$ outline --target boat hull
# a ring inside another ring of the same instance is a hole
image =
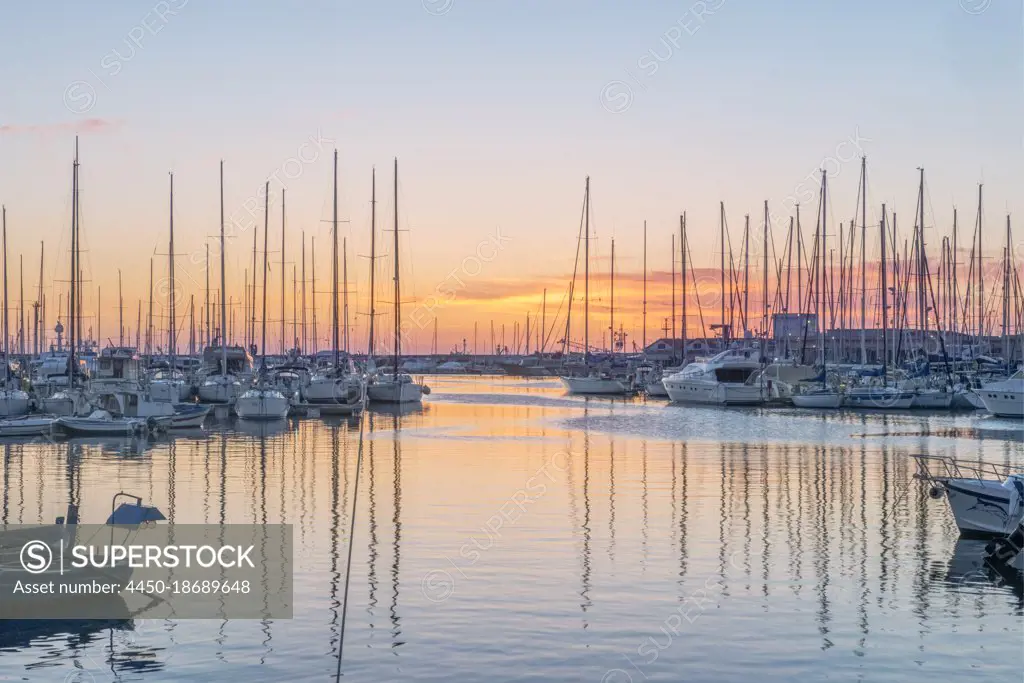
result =
[[[794,405],[801,408],[826,409],[839,409],[843,404],[843,398],[842,394],[831,392],[820,393],[794,394],[791,398]]]
[[[746,405],[760,405],[763,401],[761,390],[759,386],[748,385],[716,383],[669,378],[662,381],[672,402],[741,406]]]
[[[56,427],[69,434],[86,435],[133,435],[146,431],[147,427],[146,420],[141,419],[127,418],[104,420],[95,420],[87,418],[62,417],[56,420]]]
[[[278,392],[254,391],[247,392],[238,398],[235,404],[235,411],[239,418],[246,419],[273,420],[279,420],[287,416],[290,406],[288,400]]]
[[[198,393],[200,401],[205,403],[228,404],[234,403],[242,392],[240,382],[229,380],[227,381],[208,381],[199,386]]]
[[[175,413],[170,420],[170,428],[179,429],[202,427],[211,409],[209,406],[191,405],[179,405],[175,407]]]
[[[941,410],[945,410],[951,407],[953,400],[953,394],[948,392],[923,392],[915,394],[910,407],[916,409]]]
[[[0,420],[0,437],[35,436],[47,435],[52,433],[56,418],[46,418],[29,416],[10,419]]]
[[[371,384],[367,387],[367,395],[370,401],[385,403],[416,403],[422,401],[423,389],[421,385],[410,382],[402,382],[384,381]]]
[[[1016,501],[1010,500],[1013,496],[1011,491],[997,481],[977,479],[945,479],[941,481],[945,490],[949,505],[961,533],[969,535],[1006,535],[1012,532],[1021,521],[1020,495]]]
[[[648,383],[646,387],[646,392],[649,397],[659,397],[663,398],[669,396],[668,392],[665,388],[662,380],[660,379]]]
[[[0,417],[12,417],[24,415],[29,412],[30,399],[27,393],[17,390],[0,390]]]
[[[560,379],[563,385],[569,393],[576,394],[605,395],[624,395],[631,392],[625,381],[612,378],[586,377],[561,377]]]
[[[915,395],[911,392],[906,392],[897,390],[887,391],[880,389],[875,391],[853,392],[846,393],[845,404],[849,408],[886,410],[902,410],[911,408]]]
[[[1024,394],[1012,391],[982,388],[978,394],[986,410],[996,416],[1018,419],[1024,418]]]

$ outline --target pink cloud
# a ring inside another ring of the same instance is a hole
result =
[[[90,134],[99,133],[118,128],[122,125],[121,121],[98,118],[88,118],[83,120],[48,124],[0,124],[0,134],[24,134],[47,135],[57,133],[66,133],[71,132],[81,134]]]

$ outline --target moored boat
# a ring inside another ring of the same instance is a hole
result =
[[[96,410],[85,417],[74,417],[68,416],[58,418],[55,423],[57,428],[69,434],[92,435],[132,435],[142,433],[150,429],[146,419],[140,418],[113,417],[107,410]]]

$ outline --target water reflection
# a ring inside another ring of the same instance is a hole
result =
[[[909,453],[922,451],[969,455],[1020,466],[1024,447],[1018,439],[976,441],[963,418],[839,415],[820,418],[563,398],[559,386],[475,380],[440,388],[423,407],[372,406],[366,413],[363,468],[354,539],[348,536],[361,420],[331,417],[264,423],[212,419],[205,430],[147,442],[141,456],[125,453],[121,442],[4,443],[0,518],[5,523],[51,521],[70,504],[80,506],[84,522],[102,521],[116,490],[137,492],[181,522],[293,524],[295,538],[295,619],[290,620],[76,624],[21,637],[0,652],[2,670],[27,680],[58,680],[82,664],[99,682],[116,678],[151,680],[321,680],[334,675],[346,554],[351,542],[354,562],[345,640],[345,677],[349,680],[601,680],[610,669],[631,667],[632,680],[676,680],[682,670],[721,681],[821,679],[915,680],[927,669],[950,681],[978,674],[972,667],[982,661],[994,680],[1018,672],[1023,592],[981,563],[978,547],[959,541],[944,501],[931,501],[914,478]],[[474,565],[458,575],[446,562],[496,518],[502,522]],[[433,603],[421,593],[423,574],[439,567],[454,573],[457,584],[449,599]],[[542,494],[526,485],[543,466],[553,462]],[[961,658],[943,655],[954,646]]]

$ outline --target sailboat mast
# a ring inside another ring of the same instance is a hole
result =
[[[281,298],[280,349],[282,354],[286,353],[286,300],[285,289],[286,285],[285,264],[285,229],[286,225],[285,198],[286,189],[282,187],[281,235]]]
[[[311,263],[311,308],[312,340],[312,348],[314,356],[318,351],[317,318],[316,296],[316,272],[315,268],[316,262],[315,256],[316,252],[315,247],[315,236],[311,236],[311,254],[313,257]]]
[[[545,349],[547,337],[546,318],[546,298],[547,288],[544,288],[542,298],[542,315],[540,335],[541,339],[540,343],[537,347],[542,355]],[[474,355],[476,352],[476,334],[474,331]]]
[[[673,362],[675,359],[676,320],[675,316],[676,310],[676,283],[675,260],[675,236],[674,233],[670,235],[671,239],[670,259],[671,259],[671,334],[672,354]]]
[[[118,270],[118,282],[119,304],[119,346],[124,347],[124,336],[123,307],[122,278],[122,272],[120,268]],[[102,342],[101,338],[99,341]]]
[[[23,253],[19,257],[19,350],[19,355],[25,355],[26,351],[25,312],[24,301],[24,272]]]
[[[227,323],[226,300],[225,240],[223,174],[224,163],[221,159],[220,164],[220,232],[221,290],[220,294],[221,314],[220,346],[221,350],[221,373],[222,377],[227,375],[227,348],[226,329]]]
[[[919,184],[918,211],[919,218],[918,231],[918,287],[919,297],[918,312],[922,337],[922,351],[924,348],[929,327],[928,320],[928,299],[927,285],[929,274],[927,268],[925,245],[924,217],[924,169],[919,167],[920,180]]]
[[[647,312],[647,222],[645,219],[643,230],[643,288],[642,329],[642,348],[646,350]]]
[[[725,280],[725,252],[726,248],[725,237],[725,223],[724,202],[720,202],[720,243],[721,247],[720,258],[720,313],[722,344],[723,349],[728,345],[728,329],[726,321],[725,312],[726,283]]]
[[[866,176],[866,156],[862,156],[861,175],[861,216],[862,220],[861,261],[861,331],[860,339],[861,343],[861,364],[866,365],[867,361],[866,344],[866,300],[867,296],[866,287]]]
[[[265,205],[264,216],[265,222],[264,239],[262,293],[261,318],[261,371],[266,371],[266,346],[267,282],[268,260],[269,215],[269,181],[265,182]]]
[[[887,384],[888,337],[888,294],[886,278],[886,270],[887,266],[886,253],[886,208],[884,202],[882,205],[882,215],[880,223],[881,260],[880,264],[881,272],[881,285],[882,305],[881,309],[882,317],[882,351],[883,383]]]
[[[153,340],[152,333],[153,317],[152,319],[153,299],[153,260],[151,257],[150,262],[149,295],[147,314],[146,351],[147,356],[152,355],[152,344]]]
[[[332,346],[334,367],[338,368],[340,364],[339,345],[339,320],[338,297],[338,209],[337,186],[337,165],[338,155],[335,149],[333,162],[332,241],[332,313]]]
[[[821,220],[820,225],[821,231],[819,256],[820,266],[820,278],[818,288],[818,298],[820,302],[820,316],[819,327],[821,331],[820,342],[822,367],[825,368],[826,306],[826,298],[821,291],[826,288],[826,267],[825,256],[826,252],[827,208],[827,174],[823,168],[822,173],[821,206]]]
[[[1002,338],[1001,342],[1004,359],[1006,363],[1008,375],[1012,373],[1011,362],[1011,355],[1009,347],[1010,303],[1010,294],[1012,283],[1011,278],[1010,259],[1012,246],[1011,241],[1011,226],[1009,213],[1006,220],[1006,246],[1004,254],[1003,293],[1003,300],[1002,305],[1003,311]],[[5,292],[6,290],[6,250],[5,252]],[[6,299],[5,301],[5,321],[6,319]]]
[[[766,356],[766,349],[768,341],[769,319],[768,286],[768,238],[769,224],[768,203],[766,199],[764,202],[764,222],[763,245],[763,326],[762,333],[763,341],[761,353],[763,360]]]
[[[79,165],[78,148],[78,139],[76,135],[73,169],[72,216],[71,241],[71,269],[69,311],[69,363],[68,367],[69,377],[69,387],[73,388],[75,383],[76,370],[76,361],[75,357],[76,345],[75,305],[76,297],[77,274],[78,262],[77,256],[78,188],[78,169]]]
[[[4,349],[4,382],[7,383],[10,379],[8,375],[10,371],[9,344],[9,325],[8,320],[9,316],[8,299],[8,273],[7,250],[6,207],[2,206],[0,210],[2,226],[3,252],[3,319]]]
[[[205,246],[206,253],[205,266],[205,284],[204,303],[205,325],[205,344],[208,345],[211,343],[211,322],[210,299],[209,268],[209,243],[207,242]]]
[[[681,361],[685,366],[686,352],[687,328],[687,295],[686,272],[686,213],[684,212],[680,218],[680,245],[681,267],[681,306],[682,310],[681,315]]]
[[[306,287],[306,245],[304,231],[302,233],[302,259],[301,276],[302,280],[301,291],[301,334],[300,353],[305,353],[307,348],[307,310]]]
[[[398,232],[399,226],[398,193],[398,162],[396,157],[394,163],[394,291],[395,295],[394,308],[394,376],[397,380],[401,350],[400,337],[400,273],[399,236]]]
[[[175,310],[175,283],[174,260],[174,235],[173,172],[169,173],[170,183],[169,208],[169,302],[168,350],[170,361],[170,369],[172,373],[175,368],[176,315]]]
[[[613,237],[611,240],[611,266],[610,283],[611,295],[610,318],[611,348],[613,354],[615,351],[615,342],[614,309],[615,260],[615,242]]]
[[[252,280],[251,301],[249,308],[250,316],[249,326],[250,328],[249,340],[251,348],[255,347],[256,337],[256,261],[257,247],[258,229],[253,229],[253,236],[252,263],[252,270],[253,276]],[[223,292],[220,298],[224,299]],[[223,338],[223,329],[221,335]]]
[[[40,263],[36,310],[36,329],[34,333],[35,339],[35,353],[38,355],[43,352],[45,344],[45,315],[43,285],[43,269],[45,248],[45,244],[41,240],[40,245]]]
[[[743,329],[745,338],[749,328],[749,232],[749,214],[745,215],[744,236],[744,272],[743,305]]]
[[[590,211],[590,179],[588,175],[586,178],[585,197],[585,235],[584,239],[585,265],[584,337],[584,367],[588,369],[589,357],[589,233]]]
[[[983,222],[982,193],[983,185],[979,183],[978,188],[977,231],[977,248],[978,262],[977,269],[978,275],[977,279],[978,299],[977,307],[978,335],[978,344],[980,345],[985,334],[984,317],[984,289],[983,272],[982,249],[982,228]]]
[[[347,269],[347,238],[344,237],[342,251],[342,274],[344,286],[343,289],[343,316],[344,332],[343,336],[344,342],[344,349],[347,355],[350,351],[349,305],[349,299]]]
[[[374,353],[375,305],[375,282],[376,260],[375,247],[376,225],[376,203],[375,176],[375,166],[372,170],[371,195],[371,229],[370,280],[369,295],[370,299],[369,314],[368,352],[368,358],[372,358]]]

